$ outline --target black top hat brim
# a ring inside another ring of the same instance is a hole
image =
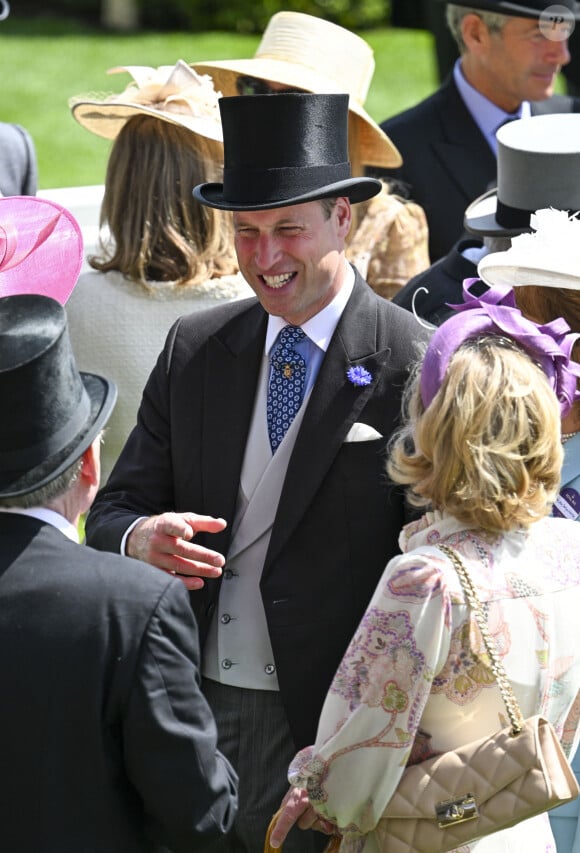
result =
[[[467,208],[464,215],[464,228],[468,233],[481,237],[487,236],[496,237],[513,237],[531,231],[530,218],[531,212],[520,211],[518,218],[522,221],[509,227],[499,222],[497,218],[498,212],[498,192],[497,187],[487,191],[475,199]]]
[[[242,202],[224,197],[224,183],[207,183],[196,186],[193,191],[194,197],[200,202],[210,207],[232,211],[275,209],[333,197],[348,197],[352,204],[365,201],[380,193],[383,184],[375,178],[359,177],[339,181],[291,196],[265,197],[262,193],[262,198],[258,201]]]
[[[439,2],[448,3],[500,14],[519,17],[539,18],[542,13],[555,4],[546,0],[523,0],[519,2],[515,0],[466,0],[462,2],[451,0],[439,0]],[[574,0],[559,0],[556,5],[566,7],[576,20],[580,20],[580,4]]]
[[[83,455],[108,421],[117,399],[117,388],[115,383],[99,375],[81,372],[80,376],[90,401],[90,410],[85,424],[74,438],[64,448],[35,467],[20,474],[0,470],[0,498],[9,498],[24,495],[48,485]]]

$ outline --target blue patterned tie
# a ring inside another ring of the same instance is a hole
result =
[[[272,349],[270,358],[271,370],[267,403],[267,417],[268,431],[273,454],[281,442],[300,407],[303,397],[306,372],[306,361],[295,349],[295,344],[304,339],[306,335],[300,327],[288,325],[280,333],[276,343]]]

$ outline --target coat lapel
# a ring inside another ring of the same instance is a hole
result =
[[[289,464],[273,529],[265,570],[283,547],[306,511],[339,450],[350,428],[357,420],[387,366],[390,348],[376,352],[377,326],[376,296],[357,275],[357,283],[331,341],[308,404]],[[350,366],[363,366],[374,378],[369,386],[356,386],[346,377]]]
[[[452,78],[447,84],[440,112],[441,138],[433,142],[434,154],[452,182],[456,184],[465,196],[466,204],[482,193],[482,187],[495,180],[497,166],[495,157],[484,137],[462,100]]]
[[[205,372],[204,410],[202,414],[204,454],[202,461],[204,504],[207,513],[225,517],[228,523],[225,541],[229,543],[247,437],[249,429],[264,346],[267,316],[257,302],[248,311],[238,315],[220,331],[208,339]]]

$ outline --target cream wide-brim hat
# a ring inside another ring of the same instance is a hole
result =
[[[576,290],[580,290],[580,220],[566,211],[547,208],[535,212],[531,217],[531,233],[523,234],[513,238],[511,247],[505,251],[486,254],[479,262],[478,275],[489,286],[504,284],[513,287],[535,286]]]
[[[208,74],[213,78],[215,88],[225,96],[237,96],[236,80],[239,75],[246,75],[316,94],[334,94],[347,93],[349,97],[349,110],[357,119],[358,152],[361,164],[394,169],[402,164],[402,158],[397,148],[363,107],[374,71],[375,64],[372,48],[360,37],[342,27],[314,16],[296,12],[280,12],[271,17],[253,58],[191,63],[197,74]]]
[[[96,135],[109,139],[115,139],[128,120],[138,115],[147,115],[172,124],[186,128],[199,135],[217,142],[223,141],[218,103],[219,93],[215,92],[211,78],[201,76],[181,59],[174,66],[163,66],[156,68],[141,66],[121,66],[110,69],[108,73],[129,72],[134,80],[121,94],[110,94],[99,98],[87,96],[75,96],[68,101],[73,116],[80,125]]]

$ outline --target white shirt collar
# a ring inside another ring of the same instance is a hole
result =
[[[7,513],[18,514],[32,517],[51,525],[59,530],[66,536],[73,541],[79,543],[79,537],[77,528],[67,519],[59,513],[55,511],[45,507],[22,508],[16,507],[5,508],[1,507],[0,512]]]
[[[345,280],[340,290],[329,304],[314,316],[305,322],[301,327],[310,340],[326,353],[330,341],[354,287],[355,277],[353,268],[345,260],[346,268]],[[288,324],[282,317],[269,315],[264,352],[269,353],[280,331]]]

